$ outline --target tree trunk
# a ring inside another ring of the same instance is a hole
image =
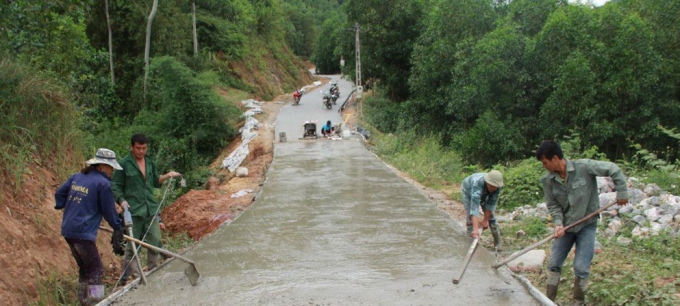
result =
[[[110,22],[109,11],[108,0],[105,0],[105,12],[107,25],[108,33],[108,45],[109,51],[110,65],[111,81],[114,86],[115,84],[115,78],[113,62],[112,38],[112,34]]]
[[[193,36],[194,56],[197,56],[198,52],[197,32],[196,27],[196,0],[192,0],[192,16]]]
[[[152,23],[154,18],[157,11],[158,4],[158,0],[154,0],[152,8],[150,13],[148,17],[147,26],[146,38],[145,51],[145,64],[144,87],[144,98],[146,101],[147,87],[147,83],[149,68],[150,41],[151,37],[151,33]]]

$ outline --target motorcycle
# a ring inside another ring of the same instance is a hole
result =
[[[334,104],[335,105],[338,98],[338,95],[336,94],[332,94],[331,97],[332,104]]]
[[[294,100],[293,105],[299,105],[301,97],[299,96],[294,96]]]
[[[324,95],[323,99],[323,103],[326,108],[328,109],[332,109],[332,106],[331,97]]]

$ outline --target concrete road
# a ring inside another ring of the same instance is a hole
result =
[[[125,295],[115,304],[126,305],[473,305],[537,305],[519,284],[505,284],[495,275],[490,267],[494,257],[482,247],[478,248],[460,284],[455,285],[450,281],[458,273],[470,243],[463,229],[438,209],[414,187],[399,177],[360,143],[356,138],[347,140],[297,140],[296,129],[301,134],[304,120],[338,121],[337,106],[331,111],[322,107],[320,92],[316,91],[305,94],[299,106],[285,106],[278,117],[276,129],[288,133],[288,142],[275,144],[275,156],[261,194],[253,205],[238,218],[203,240],[185,256],[195,260],[202,277],[197,286],[191,286],[183,273],[185,264],[177,260],[148,278],[150,283]],[[341,80],[341,93],[350,93],[350,83]]]

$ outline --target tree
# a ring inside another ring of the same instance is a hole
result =
[[[115,77],[113,61],[112,35],[109,14],[109,9],[108,0],[105,0],[105,10],[107,26],[108,34],[108,42],[110,69],[111,82],[114,86],[115,84]]]
[[[156,14],[158,6],[158,0],[154,0],[152,8],[148,18],[147,25],[146,38],[144,58],[145,63],[144,84],[144,99],[146,99],[147,89],[147,83],[149,68],[149,58],[151,39],[151,31],[153,20]]]
[[[197,38],[196,21],[196,1],[192,0],[192,32],[193,40],[194,56],[198,56],[198,42]]]

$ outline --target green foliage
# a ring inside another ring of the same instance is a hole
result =
[[[213,92],[211,87],[217,76],[210,73],[196,75],[186,66],[170,57],[161,57],[154,59],[150,68],[150,92],[151,101],[134,121],[140,130],[147,133],[154,142],[152,149],[161,169],[175,169],[182,172],[194,169],[212,159],[226,141],[231,139],[238,133],[234,127],[239,120],[240,114],[239,109],[225,103]]]
[[[412,132],[404,132],[397,134],[383,134],[378,132],[372,133],[371,142],[374,152],[398,169],[408,174],[416,180],[428,186],[437,187],[450,184],[461,181],[465,177],[464,168],[460,157],[455,152],[441,146],[437,137],[433,136],[421,137]]]
[[[465,159],[469,163],[479,163],[486,167],[490,166],[497,161],[508,161],[516,159],[522,155],[526,147],[524,139],[520,133],[518,128],[509,122],[505,123],[500,120],[497,115],[490,111],[487,111],[478,119],[473,127],[458,137],[457,143]]]
[[[0,150],[0,168],[7,170],[15,178],[14,187],[19,188],[21,184],[23,175],[29,171],[28,166],[34,163],[40,164],[43,159],[53,161],[54,169],[60,173],[64,171],[66,166],[64,161],[63,152],[68,149],[74,150],[78,156],[87,137],[76,128],[81,116],[69,102],[65,96],[64,89],[23,65],[11,62],[8,58],[1,58],[0,63],[0,118],[0,142],[4,144]]]
[[[347,19],[346,15],[336,11],[329,13],[329,16],[322,24],[315,42],[311,60],[316,64],[316,72],[320,74],[331,74],[340,72],[340,58],[341,54],[340,43],[343,36],[349,34],[345,29],[347,23]]]
[[[364,104],[364,115],[366,120],[373,126],[382,132],[389,133],[397,132],[403,124],[402,115],[403,114],[401,104],[389,100],[389,99],[377,96],[370,96],[365,99]]]
[[[624,248],[617,245],[613,241],[601,240],[605,251],[595,258],[592,270],[589,292],[589,299],[593,304],[608,305],[677,305],[677,299],[674,295],[680,285],[680,259],[677,254],[678,240],[663,233],[658,236],[653,236],[642,239],[633,239],[633,243],[629,246]]]
[[[343,8],[347,15],[347,23],[340,26],[341,53],[345,58],[347,62],[342,72],[350,76],[355,76],[355,53],[354,32],[350,30],[358,23],[360,31],[362,77],[365,83],[371,83],[380,84],[388,98],[398,101],[406,100],[408,96],[408,81],[411,69],[411,55],[416,41],[425,27],[427,9],[429,6],[430,0],[392,0],[387,6],[382,0],[348,0],[343,4]]]
[[[77,290],[78,280],[74,277],[61,277],[55,274],[50,274],[44,279],[39,280],[37,283],[38,298],[34,301],[30,302],[29,305],[34,306],[43,306],[54,305],[67,306],[74,305],[72,306],[80,305],[77,296]]]
[[[503,174],[504,186],[502,193],[499,199],[499,207],[505,209],[510,210],[516,207],[527,205],[534,205],[539,202],[543,201],[543,190],[539,179],[547,173],[542,167],[541,163],[534,158],[528,158],[510,166],[501,166],[499,165],[493,168],[498,170]]]
[[[195,243],[193,239],[185,232],[176,233],[174,234],[163,232],[162,240],[164,248],[172,252],[181,252]]]

